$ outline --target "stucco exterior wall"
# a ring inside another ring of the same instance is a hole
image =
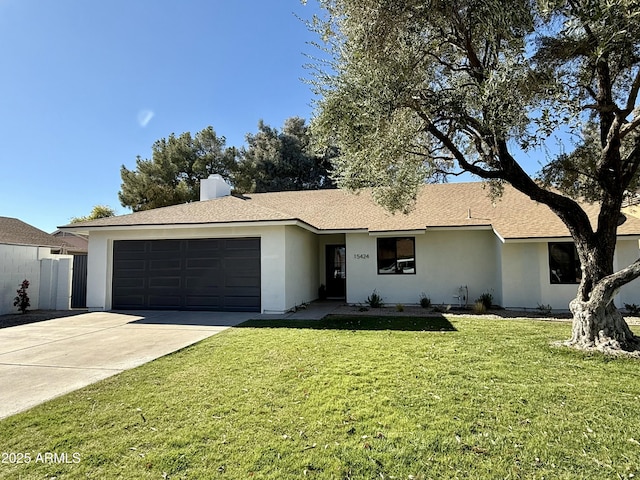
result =
[[[285,273],[286,293],[285,309],[291,309],[304,303],[317,299],[318,295],[319,279],[318,261],[319,245],[317,236],[309,231],[293,226],[286,226],[285,231],[285,241],[286,269]]]
[[[617,245],[616,254],[614,261],[615,270],[619,270],[628,266],[638,259],[640,256],[639,244],[637,240],[619,240]],[[618,308],[624,308],[625,303],[630,304],[640,305],[640,279],[636,279],[623,287],[620,291],[615,303]]]
[[[113,242],[117,240],[139,240],[201,238],[226,238],[259,237],[261,241],[261,311],[266,312],[283,312],[294,305],[287,307],[286,288],[286,245],[285,226],[240,226],[234,227],[143,229],[133,231],[121,230],[91,232],[89,239],[89,249],[87,269],[87,309],[92,310],[110,310],[112,305],[112,284]]]
[[[375,288],[387,304],[415,304],[419,303],[421,293],[425,293],[434,304],[457,304],[458,288],[463,285],[469,290],[467,302],[472,303],[475,298],[486,292],[496,295],[500,283],[497,268],[495,237],[491,230],[427,230],[425,234],[412,235],[400,234],[392,236],[415,236],[415,251],[416,273],[400,275],[382,275],[377,273],[377,237],[362,233],[346,234],[347,258],[347,303],[363,303]]]
[[[502,305],[506,308],[535,308],[542,300],[541,283],[545,279],[541,269],[540,252],[541,244],[533,243],[508,243],[500,245],[502,258],[501,263]],[[545,283],[549,283],[548,277]],[[548,272],[548,265],[545,270]]]
[[[544,242],[515,242],[502,245],[502,274],[504,307],[513,309],[524,308],[536,309],[541,305],[548,305],[557,310],[568,310],[570,301],[576,297],[578,284],[552,284],[550,280],[548,242]],[[623,268],[637,259],[640,253],[637,240],[618,240],[614,262],[614,266],[616,270]],[[618,307],[623,308],[625,303],[635,303],[640,305],[640,281],[636,280],[623,288],[615,301]]]

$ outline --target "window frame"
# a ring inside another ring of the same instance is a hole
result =
[[[378,237],[376,241],[377,271],[377,275],[416,275],[416,262],[415,258],[416,254],[415,241],[415,237],[410,237]],[[399,257],[398,250],[398,243],[401,241],[407,241],[407,240],[411,241],[413,257]],[[381,242],[387,243],[385,250],[390,251],[388,244],[393,241],[394,248],[393,249],[394,253],[392,258],[382,258],[381,251]],[[413,259],[413,268],[407,268],[408,271],[398,269],[398,262],[404,260],[410,260]],[[389,270],[389,266],[384,265],[390,261],[394,262],[390,265],[396,267]],[[384,262],[381,266],[381,261]]]
[[[548,255],[549,281],[551,285],[579,285],[581,281],[582,275],[581,265],[574,242],[548,242]],[[552,249],[558,246],[562,246],[563,253],[567,254],[571,252],[573,254],[563,269],[561,265],[558,265],[555,269],[553,263],[558,264],[558,260],[552,257]],[[565,271],[571,271],[576,274],[572,276],[573,280],[563,280],[556,272],[561,269]],[[567,249],[568,245],[574,248],[571,250]]]

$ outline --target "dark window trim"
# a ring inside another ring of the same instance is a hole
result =
[[[378,237],[376,242],[377,264],[377,275],[416,275],[416,265],[415,254],[416,250],[415,245],[415,237]],[[397,269],[398,258],[397,243],[402,240],[409,240],[412,242],[413,258],[413,271],[405,271]],[[385,267],[381,267],[380,248],[380,241],[395,240],[395,262],[396,268],[392,270],[382,271]]]

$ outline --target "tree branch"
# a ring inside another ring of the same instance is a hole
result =
[[[640,126],[640,108],[637,108],[631,112],[634,116],[634,119],[630,122],[624,124],[620,129],[620,138],[623,139],[628,134]]]
[[[601,299],[604,299],[608,305],[613,299],[621,287],[635,279],[640,277],[640,258],[627,267],[613,274],[606,276],[595,285],[589,297],[589,303],[591,303],[595,306],[599,304]]]

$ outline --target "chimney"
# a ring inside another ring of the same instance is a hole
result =
[[[231,195],[231,186],[225,181],[221,175],[217,174],[213,174],[206,179],[202,179],[200,183],[200,200],[204,201],[226,196]]]

